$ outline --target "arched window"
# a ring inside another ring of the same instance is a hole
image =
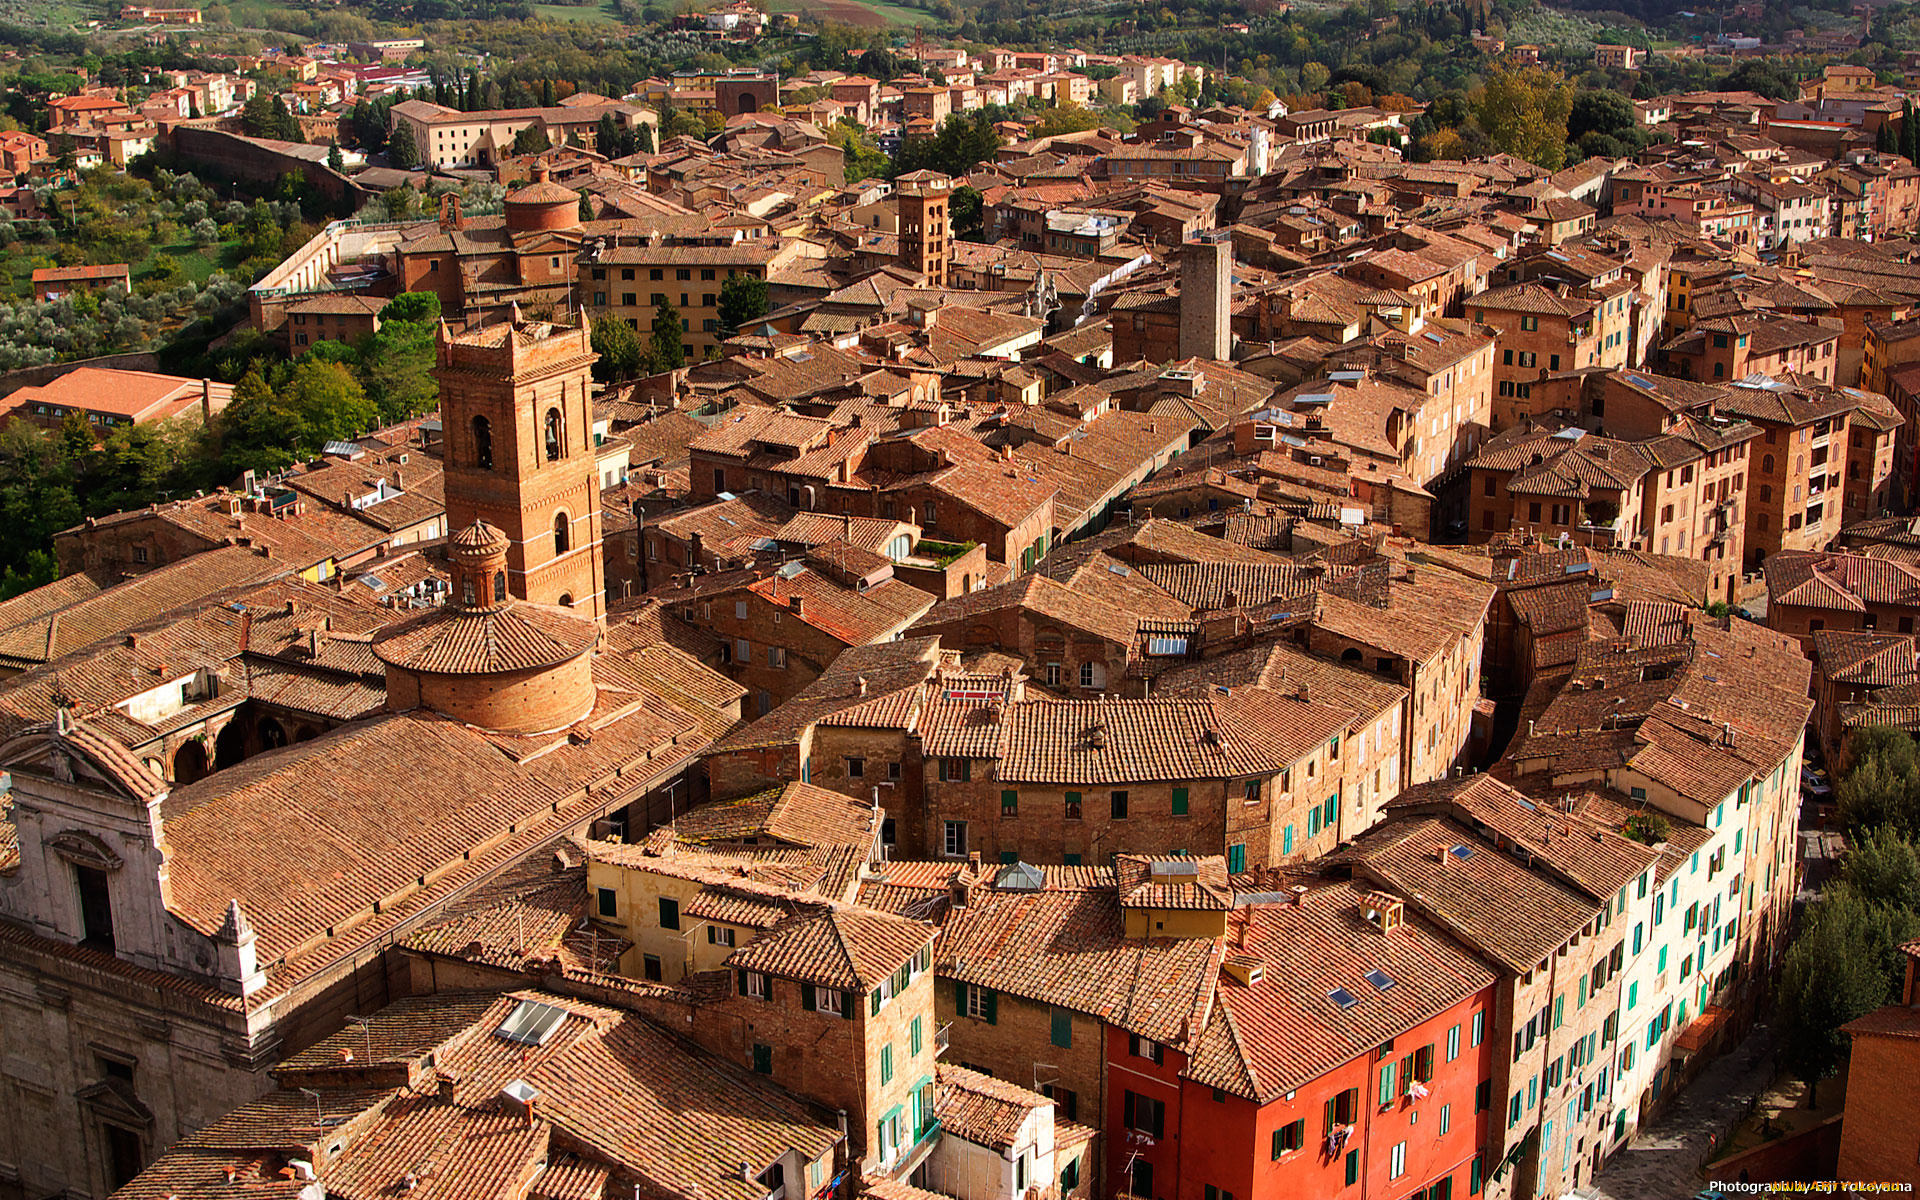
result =
[[[557,512],[554,521],[554,530],[555,552],[556,556],[563,555],[568,552],[570,545],[570,520],[565,510]]]
[[[476,467],[490,470],[493,466],[493,449],[491,436],[490,423],[485,416],[475,416],[472,420],[473,461]]]
[[[569,608],[573,606],[574,601],[571,593],[562,593],[559,597],[557,602],[559,606]]]
[[[1764,502],[1772,500],[1772,489],[1770,485],[1762,485],[1760,489],[1760,500]]]
[[[468,606],[474,606],[477,600],[475,587],[473,579],[469,578],[463,581],[463,603]]]
[[[287,745],[288,739],[283,727],[277,720],[271,717],[266,717],[259,722],[258,729],[259,740],[264,749],[272,749]]]
[[[1770,474],[1774,471],[1774,457],[1766,454],[1763,458],[1763,470]]]
[[[500,571],[494,576],[493,597],[493,603],[503,603],[508,596],[507,579],[506,572]]]
[[[557,407],[548,409],[545,422],[545,448],[547,461],[557,461],[561,456],[564,443],[564,429],[560,411]]]

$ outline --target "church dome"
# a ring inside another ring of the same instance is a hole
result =
[[[589,715],[595,700],[590,656],[601,633],[597,622],[562,608],[516,601],[507,590],[508,539],[500,529],[478,520],[449,537],[448,554],[455,590],[452,603],[380,630],[370,649],[387,667],[388,704],[393,708],[425,707],[482,728],[511,733],[535,733],[559,729]]]
[[[511,231],[567,230],[579,226],[579,194],[550,179],[547,167],[543,164],[533,168],[532,181],[504,195],[506,227]]]

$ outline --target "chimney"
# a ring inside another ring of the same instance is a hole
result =
[[[1303,885],[1296,884],[1290,887],[1288,894],[1288,904],[1293,907],[1299,907],[1303,904],[1304,898],[1309,889]]]
[[[789,597],[789,607],[796,617],[803,615],[803,597],[797,594]]]

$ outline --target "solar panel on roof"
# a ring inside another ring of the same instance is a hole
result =
[[[1529,800],[1523,797],[1515,797],[1516,801],[1524,808],[1530,811],[1537,811],[1535,804]]]
[[[1473,848],[1465,844],[1456,844],[1448,851],[1452,856],[1463,861],[1472,857],[1473,853]]]
[[[1360,1001],[1355,995],[1343,987],[1338,987],[1328,992],[1328,998],[1334,1002],[1338,1007],[1344,1010],[1356,1007]]]
[[[776,574],[782,578],[791,579],[806,569],[804,563],[798,562],[792,562],[781,565]]]
[[[1383,991],[1389,989],[1394,986],[1395,982],[1387,973],[1377,967],[1366,971],[1364,977],[1377,989]]]
[[[1121,576],[1130,576],[1131,572],[1129,568],[1119,563],[1109,563],[1107,568],[1109,572]]]

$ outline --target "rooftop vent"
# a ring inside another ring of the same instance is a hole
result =
[[[1249,986],[1260,983],[1264,978],[1264,965],[1259,959],[1245,955],[1235,954],[1227,957],[1222,964],[1222,969],[1227,975],[1243,985]]]

